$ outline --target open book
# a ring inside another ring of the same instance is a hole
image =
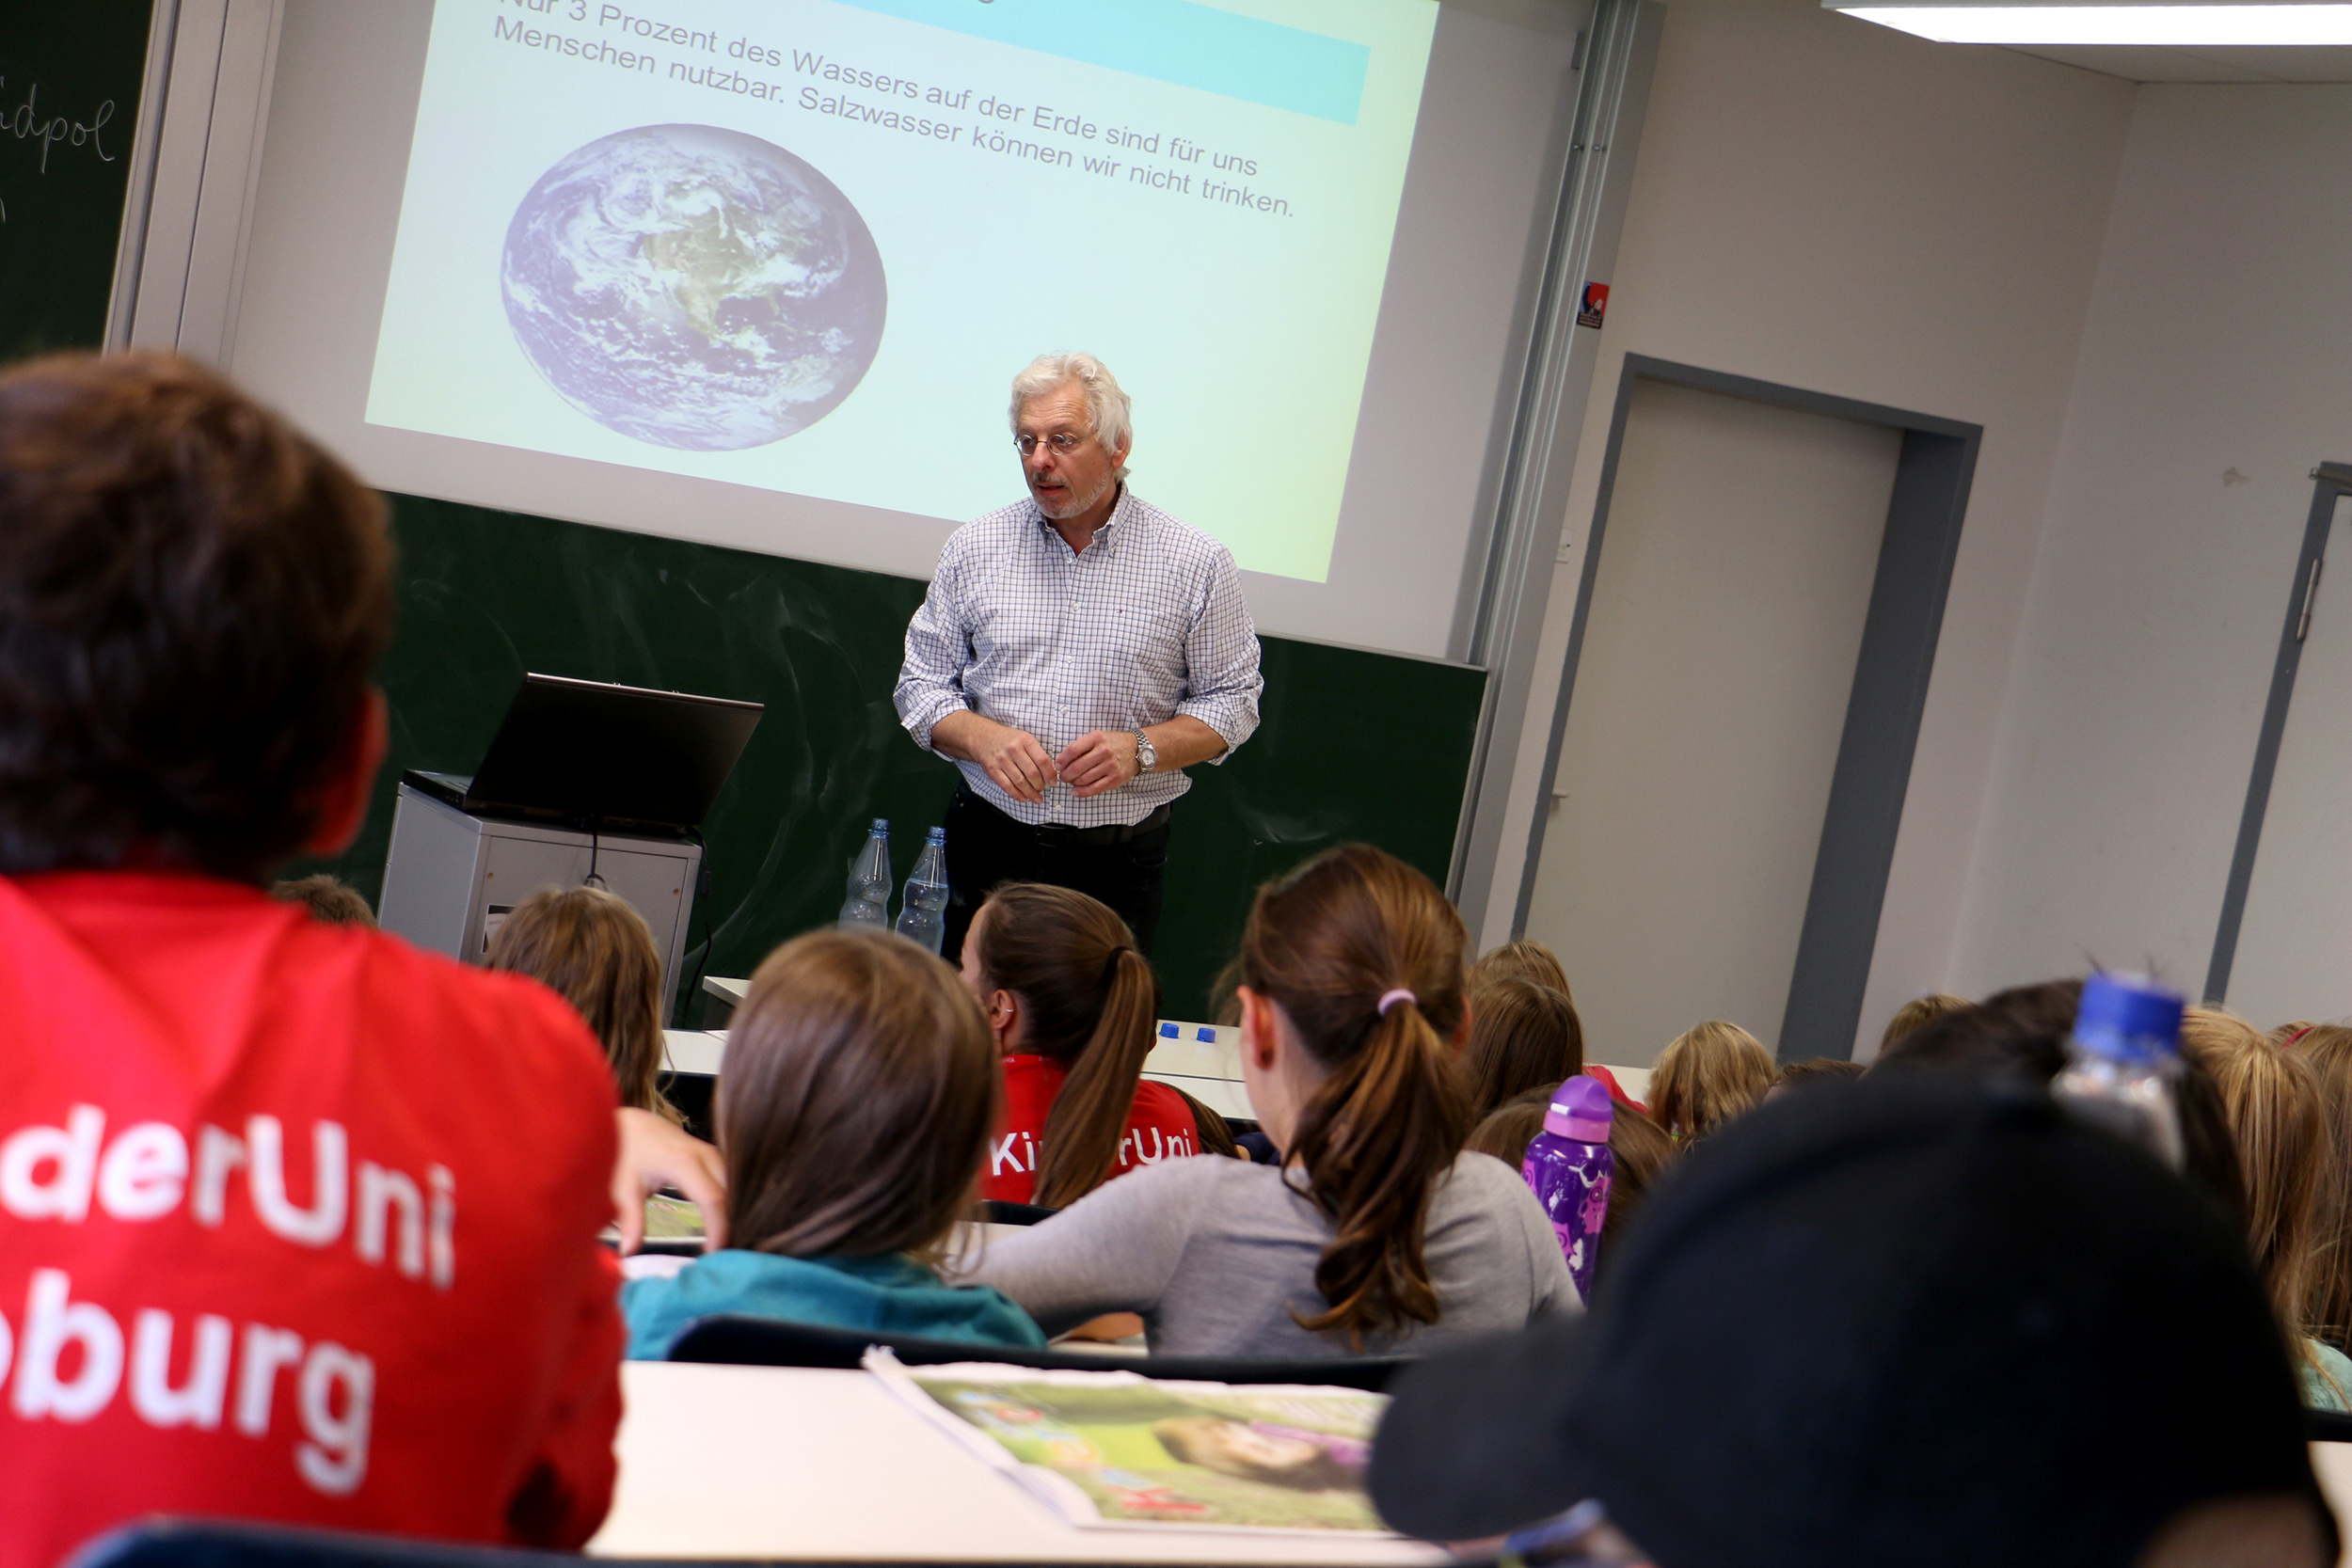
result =
[[[868,1351],[864,1364],[912,1408],[1080,1527],[1386,1533],[1364,1490],[1370,1442],[1387,1401],[1377,1394],[1343,1388],[1157,1381],[1130,1371],[1046,1370],[977,1362],[909,1369],[880,1348]]]

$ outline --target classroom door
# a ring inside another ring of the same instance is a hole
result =
[[[2217,952],[2207,992],[2265,1030],[2291,1021],[2352,1020],[2352,818],[2346,807],[2347,781],[2352,781],[2352,550],[2328,553],[2344,533],[2344,489],[2352,474],[2322,471],[2305,550],[2289,595],[2287,627],[2274,678],[2273,722],[2265,724],[2241,837],[2240,859],[2252,855],[2234,927],[2226,907],[2222,931],[2234,952]],[[2272,763],[2265,789],[2263,752]]]
[[[1628,415],[1525,930],[1557,949],[1572,983],[1592,1060],[1645,1067],[1677,1033],[1707,1018],[1734,1021],[1773,1047],[1784,1017],[1903,439],[1900,431],[1659,382],[1639,383]]]

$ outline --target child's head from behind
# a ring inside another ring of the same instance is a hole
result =
[[[1726,1022],[1708,1020],[1672,1041],[1661,1056],[1650,1082],[1650,1102],[1657,1119],[1671,1134],[1683,1139],[1701,1137],[1759,1104],[1774,1082],[1775,1067],[1770,1053],[1746,1030]]]
[[[357,829],[381,747],[381,708],[368,683],[390,634],[392,558],[380,500],[334,458],[214,372],[172,356],[71,356],[30,361],[0,378],[0,874],[156,863],[256,882],[299,849],[337,852]]]
[[[1082,892],[1044,884],[1018,883],[999,887],[977,914],[962,950],[962,976],[989,1017],[992,1034],[1007,1050],[1047,1056],[1070,1071],[1048,1114],[1037,1174],[1036,1201],[1048,1207],[1064,1207],[1096,1187],[1112,1168],[1145,1058],[1152,1047],[1160,998],[1159,979],[1122,919],[1110,908]]]
[[[564,996],[581,1016],[603,1045],[625,1106],[668,1113],[657,1085],[663,1057],[660,1008],[661,964],[648,927],[627,902],[603,889],[546,887],[530,895],[506,915],[488,945],[487,967],[532,975]]]
[[[977,1004],[953,970],[911,942],[883,934],[818,931],[788,942],[762,962],[732,1023],[721,1070],[716,1117],[728,1183],[728,1233],[733,1246],[795,1257],[862,1257],[925,1252],[940,1243],[975,1192],[1002,1095],[994,1053]]]
[[[1349,844],[1326,852],[1260,890],[1246,926],[1241,950],[1247,1071],[1270,1033],[1286,1052],[1293,1034],[1320,1081],[1289,1114],[1289,1127],[1267,1129],[1304,1175],[1293,1178],[1334,1227],[1314,1276],[1330,1309],[1299,1321],[1311,1330],[1360,1334],[1438,1321],[1438,1307],[1423,1252],[1425,1206],[1431,1187],[1460,1153],[1470,1121],[1450,1048],[1464,1022],[1467,932],[1457,913],[1424,874],[1375,847]]]
[[[1581,1023],[1565,993],[1526,979],[1507,976],[1475,985],[1469,999],[1470,1030],[1459,1060],[1473,1115],[1482,1115],[1532,1089],[1552,1085],[1582,1071],[1584,1055]]]
[[[1521,939],[1496,947],[1480,958],[1472,967],[1470,978],[1473,987],[1506,978],[1523,979],[1556,990],[1564,996],[1573,999],[1566,974],[1555,953],[1544,942],[1532,939]]]
[[[2307,1321],[2307,1304],[2320,1235],[2318,1206],[2329,1184],[2328,1132],[2318,1078],[2307,1056],[2260,1033],[2244,1021],[2216,1008],[2189,1007],[2182,1022],[2182,1052],[2212,1075],[2240,1159],[2249,1244],[2282,1323],[2297,1329]]]
[[[301,905],[315,918],[326,924],[374,928],[376,923],[373,911],[360,893],[328,874],[319,874],[275,882],[270,891],[280,901]]]

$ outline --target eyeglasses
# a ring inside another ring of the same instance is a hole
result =
[[[1041,443],[1049,446],[1057,455],[1068,456],[1087,440],[1088,436],[1064,431],[1042,437],[1027,435],[1015,436],[1013,445],[1024,459],[1030,457]]]

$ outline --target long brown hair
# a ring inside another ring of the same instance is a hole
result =
[[[646,923],[621,897],[601,889],[547,887],[532,895],[507,914],[489,942],[486,967],[529,974],[558,991],[581,1016],[603,1045],[624,1105],[683,1121],[657,1087],[665,1052],[660,1015],[660,960]]]
[[[2328,1175],[2324,1187],[2306,1317],[2314,1336],[2340,1347],[2352,1340],[2352,1028],[2334,1024],[2302,1026],[2290,1044],[2312,1068],[2319,1088],[2327,1149]]]
[[[2235,1141],[2245,1184],[2249,1244],[2298,1363],[2310,1364],[2307,1312],[2318,1231],[2318,1207],[2328,1162],[2319,1082],[2311,1062],[2233,1015],[2213,1008],[2190,1007],[2184,1016],[2181,1046],[2213,1073]]]
[[[1550,1087],[1583,1070],[1584,1052],[1581,1020],[1565,993],[1525,978],[1505,976],[1474,985],[1470,997],[1470,1033],[1458,1059],[1471,1116],[1482,1117],[1528,1090]]]
[[[818,931],[788,942],[761,963],[728,1034],[717,1100],[718,1138],[726,1166],[729,1245],[790,1257],[924,1255],[937,1248],[973,1196],[1001,1101],[1001,1081],[984,1019],[955,970],[911,942],[879,932]]]
[[[1757,1105],[1773,1084],[1776,1069],[1771,1053],[1746,1030],[1726,1022],[1710,1021],[1698,1024],[1670,1043],[1659,1060],[1649,1084],[1650,1102],[1655,1119],[1671,1134],[1683,1141],[1702,1137]]]
[[[1012,883],[993,891],[975,922],[971,937],[984,990],[1010,990],[1021,1002],[1025,1047],[1063,1066],[1069,1074],[1047,1115],[1036,1175],[1035,1202],[1045,1207],[1063,1208],[1100,1185],[1111,1170],[1152,1041],[1161,997],[1157,976],[1120,915],[1097,899],[1071,889],[1032,883]]]
[[[1470,1120],[1445,1043],[1463,1019],[1467,928],[1438,889],[1423,874],[1375,847],[1353,844],[1329,850],[1259,891],[1245,931],[1241,953],[1244,985],[1276,1002],[1327,1077],[1304,1106],[1286,1159],[1306,1175],[1305,1193],[1335,1228],[1316,1266],[1315,1282],[1329,1307],[1298,1323],[1311,1331],[1340,1330],[1359,1348],[1365,1334],[1438,1322],[1441,1309],[1424,1257],[1425,1223],[1433,1189],[1461,1151]],[[1382,1011],[1381,998],[1394,990],[1411,993]]]

